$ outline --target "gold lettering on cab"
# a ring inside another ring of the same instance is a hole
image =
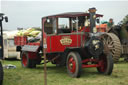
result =
[[[63,45],[71,45],[72,41],[71,37],[69,36],[64,36],[60,39],[60,43]]]

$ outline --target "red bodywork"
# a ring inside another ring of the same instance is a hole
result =
[[[64,52],[65,49],[69,47],[81,47],[82,45],[82,43],[84,43],[83,39],[85,36],[85,35],[81,33],[77,34],[78,33],[74,33],[72,34],[68,34],[58,35],[48,36],[46,37],[47,43],[47,53],[60,52]],[[71,40],[71,44],[67,45],[62,45],[60,40],[64,38],[62,37],[69,37]]]
[[[88,27],[87,28],[83,27],[78,33],[76,32],[66,33],[68,34],[64,33],[66,34],[51,35],[46,35],[45,31],[44,34],[43,32],[44,36],[43,38],[46,38],[47,42],[46,40],[47,45],[47,49],[46,52],[49,53],[60,52],[64,52],[66,48],[70,47],[71,48],[77,47],[75,48],[83,47],[83,43],[84,45],[86,38],[87,40],[87,35],[86,37],[84,33],[85,32],[89,32],[90,31]],[[64,38],[62,37],[67,37],[71,39],[72,41],[70,45],[62,45],[60,41],[62,39]],[[84,32],[83,31],[84,29]]]

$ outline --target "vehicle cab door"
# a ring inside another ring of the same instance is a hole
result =
[[[56,27],[57,28],[55,24],[56,24],[56,19],[54,18],[43,18],[42,22],[43,24],[43,41],[42,39],[43,43],[43,48],[47,48],[46,52],[48,53],[52,52],[52,51],[51,47],[52,49],[51,43],[55,42],[53,41],[51,41],[51,37],[56,35],[57,33],[56,29],[57,31]]]

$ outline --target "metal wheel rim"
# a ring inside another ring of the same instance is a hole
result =
[[[68,59],[68,68],[71,73],[75,73],[76,69],[76,62],[72,56]]]

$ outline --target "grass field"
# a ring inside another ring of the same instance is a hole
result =
[[[82,74],[80,78],[73,78],[69,77],[66,71],[66,68],[64,67],[56,67],[56,66],[49,63],[48,65],[47,63],[47,81],[48,85],[128,85],[128,62],[120,61],[120,62],[114,65],[114,69],[113,72],[111,76],[107,76],[99,74],[96,69],[97,68],[87,68],[83,69]],[[38,67],[34,69],[22,68],[21,65],[20,61],[15,61],[17,60],[12,61],[6,60],[2,63],[5,64],[12,64],[17,66],[17,68],[15,69],[4,69],[4,81],[3,85],[44,85],[43,78],[44,74],[43,73],[43,65],[36,66]]]

